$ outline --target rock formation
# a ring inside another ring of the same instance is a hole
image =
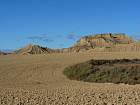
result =
[[[124,34],[114,34],[108,33],[110,34],[99,34],[82,37],[80,40],[79,39],[75,45],[76,46],[87,45],[91,45],[95,47],[103,47],[106,46],[104,47],[109,46],[116,44],[129,44],[134,42],[133,39],[132,39],[126,35]]]
[[[140,51],[140,43],[139,42],[136,42],[128,44],[123,44],[115,45],[111,47],[105,49],[104,51],[116,52],[127,51],[131,52],[132,51],[136,51],[134,52]]]
[[[34,45],[30,44],[25,47],[18,50],[13,53],[17,54],[27,55],[30,54],[42,54],[59,53],[63,53],[78,52],[91,51],[105,51],[109,52],[118,51],[140,51],[140,42],[135,42],[133,39],[122,33],[118,34],[113,34],[109,33],[107,34],[103,34],[89,35],[81,38],[72,46],[68,48],[58,49],[51,49],[46,47],[42,47],[37,45]]]
[[[44,47],[38,46],[40,45],[34,45],[30,44],[26,46],[25,47],[20,49],[16,51],[15,50],[15,54],[27,55],[30,54],[46,54],[54,52],[54,50]]]
[[[118,34],[114,34],[108,33],[110,34],[101,34],[91,35],[83,37],[76,42],[76,44],[73,44],[75,45],[67,49],[67,51],[72,52],[77,52],[84,51],[92,49],[96,49],[100,48],[104,49],[102,48],[109,48],[116,45],[126,45],[134,43],[134,40],[126,35],[122,33]]]

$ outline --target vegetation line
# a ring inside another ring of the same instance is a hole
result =
[[[89,82],[102,83],[116,83],[114,84],[123,83],[132,85],[136,84],[140,84],[140,60],[138,59],[128,60],[130,59],[123,59],[105,60],[93,60],[92,58],[92,60],[82,63],[67,67],[63,72],[69,79],[74,80]]]

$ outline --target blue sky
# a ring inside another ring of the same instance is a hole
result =
[[[57,48],[68,47],[72,45],[80,36],[91,34],[102,33],[109,33],[107,32],[116,33],[125,33],[135,38],[140,38],[140,0],[0,0],[0,49],[16,49],[21,47],[27,44],[32,43],[53,48]]]

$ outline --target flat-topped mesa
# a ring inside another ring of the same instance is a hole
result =
[[[91,35],[83,37],[79,40],[77,42],[74,46],[78,46],[89,45],[93,47],[106,47],[111,46],[115,44],[129,44],[134,42],[133,39],[122,33],[118,34],[114,34],[108,33],[106,34],[99,34]]]

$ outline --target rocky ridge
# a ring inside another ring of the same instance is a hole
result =
[[[111,52],[116,51],[140,51],[140,44],[139,42],[135,42],[132,38],[125,34],[124,33],[116,34],[106,33],[108,34],[98,34],[85,36],[81,38],[72,46],[68,48],[58,49],[51,49],[46,47],[42,47],[37,45],[34,45],[30,44],[14,52],[16,54],[28,55],[29,54],[43,54],[60,53],[65,53],[76,52],[93,51],[107,51]]]
[[[74,46],[88,45],[92,46],[91,45],[94,47],[105,47],[110,46],[116,44],[129,44],[134,42],[134,40],[126,35],[126,34],[121,33],[119,34],[113,34],[110,33],[106,34],[99,34],[91,35],[83,37],[79,40],[77,42]]]
[[[30,44],[26,46],[25,47],[18,50],[13,53],[18,54],[25,55],[34,54],[44,54],[53,53],[54,51],[54,50],[46,47],[42,47],[38,45],[34,45]]]
[[[118,34],[114,34],[108,33],[106,34],[101,34],[91,35],[85,36],[79,39],[74,45],[74,46],[71,47],[67,49],[67,51],[72,52],[78,52],[85,51],[93,49],[96,51],[98,51],[99,49],[106,50],[107,52],[108,48],[115,48],[113,47],[115,46],[125,46],[123,45],[127,46],[131,44],[133,44],[136,42],[133,39],[122,33]],[[120,49],[118,47],[116,48]],[[111,49],[113,50],[115,49]]]

